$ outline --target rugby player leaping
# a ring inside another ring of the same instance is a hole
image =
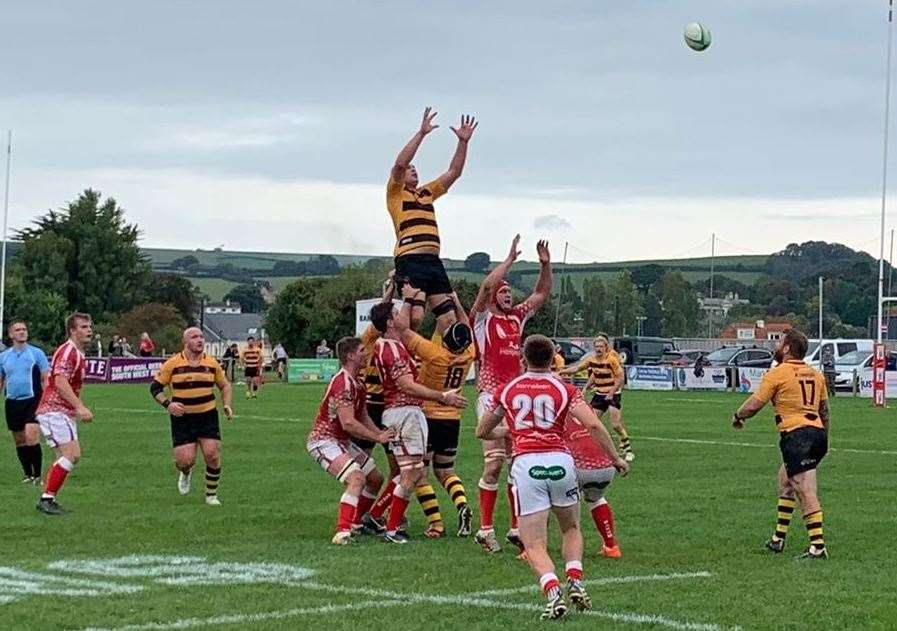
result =
[[[550,295],[553,278],[547,241],[538,241],[537,250],[540,266],[540,274],[533,292],[528,298],[514,306],[511,287],[504,278],[519,255],[518,247],[520,236],[516,235],[507,258],[484,279],[471,311],[478,356],[477,388],[479,393],[477,404],[477,417],[480,421],[485,413],[493,408],[497,388],[507,383],[521,374],[521,345],[524,326],[529,317],[543,305]],[[483,441],[484,463],[483,473],[479,483],[480,526],[475,539],[487,552],[497,552],[501,549],[494,532],[493,514],[497,499],[499,476],[510,451],[506,439]],[[511,479],[507,487],[512,521],[506,539],[522,551],[523,547],[517,531],[516,509],[511,494]]]
[[[461,175],[465,164],[468,144],[478,124],[472,116],[462,116],[460,126],[452,129],[458,139],[456,150],[447,171],[431,182],[420,186],[417,172],[412,161],[425,136],[439,126],[432,124],[436,114],[428,106],[424,112],[420,128],[399,153],[392,168],[387,188],[387,208],[393,223],[396,238],[395,253],[395,277],[399,283],[408,282],[426,294],[426,303],[436,316],[439,330],[443,331],[455,321],[454,303],[449,296],[453,291],[440,257],[440,240],[433,202],[444,194]],[[415,312],[412,327],[416,329],[419,321]]]

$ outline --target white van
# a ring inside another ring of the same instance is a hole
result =
[[[841,357],[856,351],[869,352],[870,354],[873,350],[874,341],[870,339],[851,339],[836,338],[832,339],[824,339],[820,346],[819,340],[809,340],[809,347],[804,360],[810,365],[817,369],[820,369],[820,360],[830,347],[836,364]]]

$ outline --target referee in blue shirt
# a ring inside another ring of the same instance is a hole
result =
[[[40,484],[42,469],[42,453],[40,443],[40,430],[35,414],[42,392],[47,386],[49,370],[49,363],[43,351],[27,343],[28,339],[28,330],[25,322],[15,321],[10,324],[8,331],[13,345],[0,354],[0,388],[5,387],[5,411],[7,426],[12,433],[17,453],[25,475],[22,483]]]

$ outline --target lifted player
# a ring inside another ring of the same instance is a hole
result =
[[[579,495],[574,462],[564,437],[568,414],[578,421],[606,451],[612,452],[613,444],[608,433],[574,386],[563,382],[550,371],[554,348],[550,339],[540,335],[530,335],[523,348],[528,371],[498,389],[494,408],[485,412],[478,424],[477,436],[484,440],[496,440],[510,435],[513,447],[513,496],[519,512],[520,530],[528,561],[548,600],[541,619],[555,619],[563,616],[567,609],[553,562],[547,551],[547,529],[550,511],[555,514],[562,532],[562,545],[567,581],[567,594],[572,604],[580,610],[591,609],[591,601],[583,586],[583,540],[579,525]],[[627,469],[627,463],[617,456],[615,463],[624,474]]]
[[[496,389],[521,374],[521,360],[520,349],[524,326],[529,317],[543,305],[550,296],[552,282],[550,256],[547,241],[538,241],[537,250],[540,266],[540,274],[533,292],[528,298],[514,306],[512,289],[504,278],[519,255],[518,246],[520,238],[517,234],[512,243],[508,257],[493,270],[484,280],[471,310],[478,361],[477,388],[479,392],[477,404],[477,419],[493,406]],[[483,440],[484,468],[479,484],[480,525],[475,540],[488,552],[493,553],[501,550],[495,535],[493,516],[498,493],[499,477],[508,455],[509,447],[506,440]],[[511,515],[510,530],[505,538],[522,551],[522,545],[517,532],[517,523],[514,505],[510,495],[512,481],[508,479],[508,493]]]
[[[803,361],[808,347],[807,338],[799,331],[791,329],[778,341],[775,356],[778,365],[763,376],[759,389],[732,415],[732,426],[737,430],[742,429],[745,420],[752,417],[772,400],[774,406],[776,426],[780,434],[780,448],[783,461],[778,474],[779,493],[777,523],[773,536],[766,544],[767,549],[776,553],[783,553],[786,537],[797,501],[801,504],[810,545],[799,558],[816,559],[828,559],[823,536],[823,511],[817,495],[817,467],[827,453],[830,416],[825,377]]]
[[[442,336],[433,341],[425,339],[409,328],[418,290],[406,284],[402,290],[405,303],[395,320],[402,332],[402,341],[407,349],[421,361],[419,379],[423,385],[435,390],[462,388],[475,357],[475,350],[472,343],[472,334],[467,315],[456,294],[452,295],[457,321],[450,325]],[[459,408],[432,401],[424,401],[423,406],[428,428],[427,455],[425,464],[432,462],[434,475],[449,495],[458,512],[457,537],[470,536],[472,514],[467,502],[466,491],[454,468],[459,441],[461,412]],[[431,487],[427,484],[415,490],[427,489],[433,498],[426,497],[424,509],[430,523],[427,534],[432,539],[443,535],[444,529],[437,501]]]
[[[376,304],[371,310],[370,320],[382,337],[375,342],[373,349],[375,363],[380,373],[384,396],[383,426],[388,429],[394,429],[396,435],[390,444],[400,470],[400,479],[393,491],[389,515],[384,536],[387,542],[401,544],[407,543],[407,538],[398,532],[405,515],[411,493],[424,479],[424,458],[427,442],[427,423],[421,407],[422,400],[438,401],[450,406],[464,408],[467,402],[458,389],[436,390],[427,387],[417,382],[417,368],[410,354],[401,341],[401,330],[395,323],[392,302]]]
[[[437,318],[439,330],[444,331],[454,320],[454,306],[449,297],[452,289],[440,257],[440,240],[433,202],[446,193],[463,172],[469,142],[478,124],[472,116],[462,116],[460,126],[452,129],[458,140],[455,152],[447,171],[433,181],[419,186],[418,174],[412,161],[425,136],[438,127],[432,123],[436,115],[428,106],[424,112],[419,130],[398,154],[387,185],[387,209],[392,220],[397,242],[394,249],[396,278],[403,282],[408,282],[426,293],[426,302]],[[420,320],[414,320],[411,325],[416,329]]]
[[[361,527],[361,519],[371,507],[383,482],[383,477],[372,458],[349,439],[353,435],[377,443],[385,443],[393,438],[395,432],[379,430],[374,424],[366,412],[366,392],[359,376],[367,361],[362,341],[354,337],[344,337],[337,342],[336,351],[341,368],[331,380],[325,392],[306,442],[308,452],[324,470],[344,485],[344,492],[340,499],[336,532],[332,539],[333,544],[344,545],[350,542],[353,530]]]

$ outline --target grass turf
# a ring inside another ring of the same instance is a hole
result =
[[[96,423],[80,427],[84,457],[60,494],[60,503],[74,512],[57,519],[35,512],[36,489],[18,484],[20,471],[10,443],[0,463],[0,500],[4,520],[0,589],[0,629],[167,628],[268,629],[321,628],[511,629],[535,626],[541,599],[534,591],[482,596],[476,592],[532,586],[530,571],[508,550],[489,558],[470,539],[423,540],[423,516],[412,499],[412,544],[397,548],[369,538],[342,549],[329,545],[340,489],[307,455],[303,443],[323,387],[269,385],[254,402],[235,396],[238,418],[225,426],[220,509],[203,505],[201,467],[197,467],[192,494],[182,498],[175,489],[167,416],[151,402],[146,387],[112,385],[86,388],[85,397],[96,413]],[[895,426],[893,410],[872,410],[867,400],[839,399],[834,402],[832,448],[820,471],[829,562],[793,561],[807,542],[801,519],[794,520],[786,554],[771,557],[760,549],[773,527],[775,500],[774,476],[779,462],[771,414],[766,410],[737,435],[726,420],[742,397],[730,394],[627,392],[623,408],[637,455],[632,474],[609,487],[624,558],[610,561],[596,555],[601,543],[585,511],[586,575],[590,580],[697,572],[700,576],[593,584],[590,589],[598,616],[569,615],[564,628],[799,629],[840,628],[893,628],[897,613],[894,546]],[[284,583],[169,585],[151,577],[109,578],[48,569],[54,561],[114,558],[135,555],[203,556],[210,563],[280,563],[314,569],[317,589]],[[465,413],[458,469],[474,508],[480,460],[471,411]],[[48,577],[66,577],[142,587],[126,594],[41,594]],[[442,512],[451,527],[456,512],[440,488]],[[501,496],[496,521],[501,534],[507,525],[506,504]],[[45,576],[22,577],[13,570]]]

